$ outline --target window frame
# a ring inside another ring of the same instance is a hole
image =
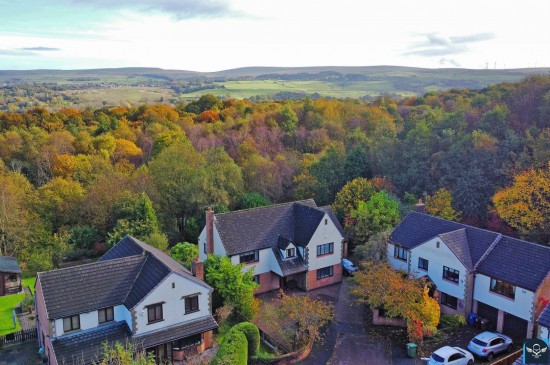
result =
[[[504,297],[515,301],[516,286],[513,285],[505,281],[493,278],[491,278],[489,285],[489,290],[490,292]],[[502,287],[506,287],[510,287],[512,289],[512,293],[511,294],[503,289]],[[502,288],[499,291],[498,287]]]
[[[333,254],[334,252],[334,242],[331,242],[322,244],[316,246],[316,249],[317,257],[319,257]]]
[[[292,258],[296,257],[296,248],[287,248],[285,251],[285,257],[288,258]],[[292,253],[290,254],[289,255],[289,250]]]
[[[443,270],[442,277],[443,279],[453,283],[458,284],[460,280],[460,271],[446,266],[443,266]],[[456,280],[450,275],[451,274],[456,274]]]
[[[455,310],[458,308],[458,298],[448,294],[444,292],[440,292],[440,302],[441,304],[446,306]],[[455,304],[449,303],[449,298],[454,298]]]
[[[253,250],[245,252],[239,254],[239,263],[244,264],[248,264],[252,263],[259,262],[259,250]],[[252,259],[247,258],[252,256]]]
[[[98,312],[98,324],[102,324],[109,323],[114,321],[114,308],[112,305],[111,307],[107,307],[99,309]],[[103,311],[105,320],[103,321],[101,321],[101,314]],[[111,315],[111,319],[108,319],[108,315],[109,311]]]
[[[66,333],[79,330],[81,329],[80,322],[80,316],[78,313],[77,315],[67,316],[68,317],[63,317],[62,321],[63,323],[63,332]],[[69,320],[70,324],[70,328],[67,328],[66,323],[67,318]],[[74,321],[76,319],[78,323],[77,323],[76,327]]]
[[[401,246],[397,245],[395,245],[394,248],[394,258],[395,258],[402,261],[407,261],[408,257],[408,250]],[[403,253],[403,255],[400,255],[400,253]]]
[[[157,303],[149,305],[146,306],[147,312],[148,323],[146,324],[151,324],[163,321],[164,320],[163,315],[163,306],[164,302],[160,302],[162,303]],[[157,317],[158,312],[157,314],[156,308],[160,308],[160,317]],[[154,317],[152,320],[151,317],[151,310],[153,310]]]
[[[324,267],[316,270],[316,274],[317,280],[323,279],[328,277],[332,277],[334,274],[334,265],[329,265],[331,266]]]
[[[199,298],[199,294],[193,294],[195,295],[190,295],[183,298],[184,300],[184,313],[185,315],[193,313],[200,311]]]
[[[256,284],[261,285],[260,282],[260,274],[256,274],[255,276],[254,274],[253,280]]]
[[[418,260],[418,269],[425,271],[428,271],[429,267],[429,260],[425,259],[426,258],[419,257]],[[426,265],[421,266],[421,259],[425,264]]]

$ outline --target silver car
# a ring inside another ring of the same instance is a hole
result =
[[[491,361],[495,355],[504,352],[510,352],[513,346],[513,342],[511,338],[503,334],[486,331],[475,336],[470,342],[467,349],[477,356],[485,358],[489,361]]]

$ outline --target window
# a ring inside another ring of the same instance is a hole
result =
[[[255,251],[251,251],[240,254],[240,263],[248,263],[255,262],[259,261],[259,250],[253,250]]]
[[[80,329],[80,324],[79,315],[73,315],[75,316],[71,316],[63,318],[63,331],[66,332],[72,331]]]
[[[445,266],[443,268],[443,279],[444,279],[457,283],[459,282],[459,271]]]
[[[175,341],[172,342],[172,349],[175,350],[179,350],[194,346],[197,346],[201,344],[202,340],[202,334],[199,334],[191,336]]]
[[[441,292],[441,304],[445,305],[453,309],[456,309],[458,300],[456,297],[449,295],[443,292]]]
[[[185,297],[185,314],[193,313],[194,312],[199,311],[199,299],[198,295],[192,295],[194,296]]]
[[[294,248],[290,248],[286,250],[286,258],[291,258],[296,256],[296,252],[295,254],[296,249]]]
[[[438,241],[436,241],[436,248],[440,248],[440,242]]]
[[[159,304],[155,304],[147,306],[148,316],[148,324],[158,322],[163,320],[163,311],[162,304],[164,303],[157,303]]]
[[[206,241],[203,245],[203,253],[207,254],[205,253],[207,253],[207,248]]]
[[[11,274],[8,276],[8,280],[12,282],[17,282],[18,280],[18,278],[16,274]]]
[[[404,248],[399,246],[395,246],[394,251],[394,257],[400,260],[405,261],[407,260],[407,250]]]
[[[503,295],[511,299],[515,299],[515,286],[503,281],[495,279],[492,278],[490,284],[490,291]]]
[[[317,270],[317,279],[321,279],[326,277],[333,276],[333,266],[327,266],[329,267],[322,268]]]
[[[334,252],[334,243],[325,243],[327,244],[318,245],[317,248],[317,256],[319,256],[331,254]]]
[[[496,346],[500,344],[502,344],[506,341],[504,339],[499,337],[500,338],[497,338],[491,341],[490,346]]]
[[[324,222],[325,225],[329,224],[328,223],[328,219],[325,219]]]
[[[256,284],[260,285],[260,275],[258,274],[259,275],[254,275],[253,280]]]
[[[418,262],[418,267],[419,269],[427,271],[428,269],[429,261],[423,258],[419,257]]]
[[[454,354],[453,354],[449,357],[448,362],[450,363],[457,360],[465,358],[465,355],[460,353],[456,353]]]
[[[114,321],[114,309],[113,307],[109,307],[107,308],[99,309],[98,312],[98,320],[99,324],[101,324]]]

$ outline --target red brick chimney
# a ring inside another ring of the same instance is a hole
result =
[[[199,258],[195,258],[192,262],[192,264],[191,271],[193,275],[203,280],[204,280],[204,262],[200,261],[200,259]]]
[[[214,222],[214,213],[211,207],[208,207],[206,214],[206,254],[210,254],[214,253],[214,228],[213,230]]]
[[[419,199],[417,204],[416,205],[416,211],[420,213],[427,213],[425,204],[423,203],[422,199]]]

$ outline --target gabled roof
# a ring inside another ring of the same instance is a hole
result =
[[[465,227],[454,231],[439,234],[439,236],[442,240],[450,249],[466,268],[467,270],[472,271],[474,268],[472,261],[468,240]]]
[[[535,292],[545,278],[550,273],[550,247],[544,246],[526,241],[506,236],[502,236],[500,240],[478,266],[477,271],[482,274],[489,276]]]
[[[275,257],[280,268],[284,276],[292,275],[293,274],[307,271],[308,268],[300,254],[299,249],[294,258],[284,259],[281,255],[281,253],[279,249],[275,247],[272,248]]]
[[[285,238],[286,237],[279,236],[277,242],[277,248],[284,250],[292,243],[289,239]]]
[[[391,234],[390,241],[406,248],[411,249],[437,236],[441,238],[449,247],[466,268],[529,290],[535,291],[550,271],[550,247],[544,246],[502,235],[498,233],[459,223],[446,220],[426,214],[411,211],[402,221]]]
[[[37,278],[41,285],[49,320],[67,316],[91,311],[111,306],[122,304],[132,287],[145,260],[144,256],[139,255],[71,267],[37,274]]]
[[[550,303],[546,305],[546,306],[543,310],[540,315],[537,319],[536,322],[540,324],[545,327],[550,328]]]
[[[333,211],[331,206],[330,205],[317,208],[323,211],[327,214],[328,214],[332,221],[335,225],[342,237],[346,238],[346,235],[343,228],[337,218]]]
[[[82,331],[53,340],[52,344],[56,359],[59,364],[89,364],[101,360],[101,352],[103,343],[113,344],[117,342],[125,344],[131,335],[128,327],[125,321],[121,321],[91,329]]]
[[[228,255],[232,255],[253,250],[269,248],[277,245],[281,236],[297,245],[303,246],[308,243],[329,208],[318,208],[313,200],[306,200],[286,203],[219,214],[215,214],[215,219],[214,223]],[[329,215],[336,226],[341,228],[334,215]]]
[[[22,273],[22,271],[19,266],[16,259],[17,258],[5,256],[0,256],[0,272],[15,273]]]
[[[206,283],[193,275],[174,260],[162,252],[130,236],[126,236],[109,251],[97,262],[48,272],[38,273],[37,279],[41,284],[43,294],[49,319],[55,319],[117,305],[125,305],[129,310],[136,305],[171,273],[176,273],[204,287],[211,289]]]

